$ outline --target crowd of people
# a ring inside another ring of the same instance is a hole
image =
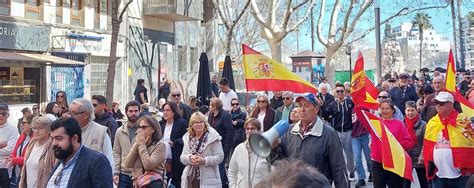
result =
[[[350,95],[350,83],[330,85],[327,80],[321,83],[317,94],[294,94],[290,92],[273,92],[273,98],[265,94],[258,95],[256,106],[249,111],[246,105],[240,103],[237,95],[229,86],[228,80],[223,78],[218,82],[217,77],[213,77],[212,94],[209,105],[198,106],[198,99],[191,96],[186,104],[180,90],[172,89],[168,80],[157,104],[160,116],[150,112],[147,91],[143,79],[138,80],[134,93],[135,99],[125,104],[124,114],[117,102],[113,102],[111,108],[107,107],[107,99],[101,95],[94,95],[91,99],[79,98],[68,103],[66,93],[62,91],[57,93],[54,102],[21,110],[23,117],[19,119],[17,127],[7,122],[10,111],[7,103],[0,103],[0,187],[115,187],[233,187],[330,187],[343,188],[350,187],[352,182],[357,187],[366,186],[367,182],[373,182],[374,187],[410,187],[412,182],[384,168],[382,162],[382,140],[372,138],[363,122],[355,114],[356,105]],[[444,91],[444,77],[440,74],[430,78],[422,75],[415,79],[406,72],[396,76],[380,80],[377,86],[378,90],[379,111],[368,110],[380,117],[382,122],[409,154],[420,187],[451,187],[462,188],[472,186],[474,167],[471,159],[461,159],[470,155],[452,148],[452,140],[463,134],[458,132],[472,126],[470,121],[459,121],[463,116],[458,103],[450,93]],[[266,158],[256,154],[250,147],[249,136],[269,130],[280,120],[289,121],[289,130],[273,144],[270,156]],[[459,84],[460,91],[471,101],[474,86],[468,73]],[[474,139],[472,134],[466,138],[472,144]]]

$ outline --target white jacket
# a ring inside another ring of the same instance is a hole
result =
[[[224,160],[224,154],[221,142],[222,137],[218,133],[213,127],[207,126],[209,133],[207,142],[202,144],[205,146],[202,156],[205,158],[205,164],[200,166],[199,165],[200,175],[200,187],[205,188],[221,188],[222,186],[219,170],[219,164]],[[180,157],[180,161],[186,166],[182,174],[181,187],[185,188],[188,187],[188,172],[191,166],[190,156],[192,155],[191,151],[189,147],[189,133],[186,133],[183,137],[183,142],[184,144],[183,151]]]
[[[3,125],[0,125],[0,142],[4,142],[5,141],[7,142],[7,146],[3,148],[0,149],[0,168],[6,168],[6,166],[4,166],[3,161],[4,157],[9,156],[14,148],[16,143],[19,136],[18,132],[16,127],[12,125],[7,122]]]
[[[229,165],[228,173],[229,185],[230,188],[251,188],[261,181],[264,177],[270,173],[270,165],[265,158],[258,156],[252,151],[247,149],[247,142],[243,142],[236,147],[234,151],[231,159]],[[248,173],[250,168],[250,174]]]

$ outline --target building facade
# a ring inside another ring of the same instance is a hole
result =
[[[474,70],[474,20],[469,18],[470,17],[465,17],[463,20],[463,30],[463,34],[460,38],[461,41],[464,42],[464,49],[460,49],[460,53],[464,53],[464,57],[466,58],[464,60],[466,68],[464,69],[469,70]]]

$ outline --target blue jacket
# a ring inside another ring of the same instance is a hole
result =
[[[98,152],[83,146],[80,152],[72,172],[70,176],[67,188],[113,188],[113,178],[111,166],[107,158],[102,154]],[[61,163],[59,161],[54,167],[50,175],[49,179]]]
[[[404,89],[403,89],[399,87],[394,87],[388,91],[390,92],[391,98],[394,103],[394,105],[398,107],[404,116],[405,113],[405,102],[410,101],[415,101],[415,103],[418,99],[418,95],[417,95],[415,87],[411,86],[413,85],[409,85]]]
[[[95,122],[101,125],[108,127],[109,132],[110,131],[109,135],[111,139],[112,143],[114,143],[115,134],[118,128],[119,127],[117,122],[113,116],[112,112],[106,111],[103,115],[95,117],[94,122]]]

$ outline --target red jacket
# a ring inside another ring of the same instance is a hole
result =
[[[10,156],[12,159],[13,166],[14,165],[18,165],[21,167],[23,166],[24,162],[24,154],[25,156],[27,145],[28,147],[29,142],[24,144],[22,150],[24,150],[20,153],[22,154],[21,156],[17,156],[17,151],[22,143],[26,140],[26,136],[25,134],[21,134],[17,141],[15,146],[10,155]],[[31,138],[31,135],[30,136]]]

